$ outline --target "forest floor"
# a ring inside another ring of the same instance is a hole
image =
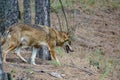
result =
[[[120,80],[120,9],[112,9],[98,10],[93,13],[88,13],[90,12],[86,10],[82,10],[81,7],[76,7],[76,12],[74,20],[68,20],[69,25],[73,25],[74,24],[73,32],[72,37],[73,38],[72,45],[74,49],[74,52],[68,53],[67,53],[61,48],[56,48],[57,56],[61,63],[61,67],[55,63],[51,61],[43,61],[38,58],[36,60],[37,65],[30,65],[29,63],[25,63],[20,60],[16,55],[12,53],[7,55],[7,63],[3,63],[3,68],[5,72],[7,72],[11,73],[13,80]],[[54,26],[59,25],[56,18],[55,13],[51,13],[51,25]],[[24,51],[23,50],[21,54],[25,57],[23,58],[29,59],[32,52]],[[66,16],[70,17],[73,13],[72,10],[68,9],[66,11],[68,15]]]

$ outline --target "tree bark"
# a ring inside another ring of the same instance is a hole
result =
[[[3,35],[5,28],[5,2],[7,1],[3,0],[0,0],[0,31]]]
[[[0,80],[3,80],[3,74],[2,61],[2,53],[1,46],[1,42],[0,44]]]
[[[38,51],[39,54],[38,55],[40,59],[45,60],[51,60],[51,54],[50,54],[47,46],[42,46]]]
[[[5,30],[5,28],[10,26],[16,23],[18,23],[18,20],[20,12],[19,11],[18,0],[0,0],[0,32],[3,34]]]
[[[0,31],[3,35],[4,34],[5,28],[6,25],[7,27],[12,25],[18,22],[19,10],[18,4],[18,0],[0,0]],[[0,44],[0,80],[11,80],[11,75],[9,73],[5,73],[3,72],[2,61],[2,56],[1,43]]]
[[[2,53],[1,46],[1,42],[0,45],[0,80],[13,80],[11,78],[11,74],[9,73],[4,73],[2,63]]]
[[[31,11],[30,0],[24,0],[23,2],[24,10],[24,14],[23,19],[24,17],[24,23],[28,24],[31,23]]]
[[[6,21],[6,26],[8,27],[16,23],[18,23],[19,11],[18,0],[6,0],[6,4],[5,7],[6,5],[5,12],[5,16],[6,18],[5,17]]]
[[[39,24],[43,25],[50,26],[50,0],[35,0],[35,14],[36,12],[35,17],[35,24]]]
[[[44,25],[51,27],[50,26],[50,0],[44,0],[44,6],[43,4],[44,8],[44,14],[45,12],[44,17],[45,15],[44,21]]]

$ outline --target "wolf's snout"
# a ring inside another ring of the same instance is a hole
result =
[[[71,45],[66,45],[66,49],[67,53],[72,52],[74,52],[73,47],[72,49]]]

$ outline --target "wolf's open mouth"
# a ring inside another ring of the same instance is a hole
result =
[[[74,51],[71,47],[70,45],[66,45],[66,49],[67,53],[71,52],[75,52]]]

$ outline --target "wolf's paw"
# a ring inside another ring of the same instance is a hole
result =
[[[57,58],[56,63],[57,65],[61,66],[61,64],[59,60]]]
[[[26,63],[28,62],[26,59],[22,60]]]
[[[3,60],[3,63],[7,63],[7,61],[5,60]]]
[[[36,61],[31,61],[30,64],[34,65],[38,65],[34,62]]]
[[[7,63],[6,58],[4,58],[3,61],[3,63]]]

